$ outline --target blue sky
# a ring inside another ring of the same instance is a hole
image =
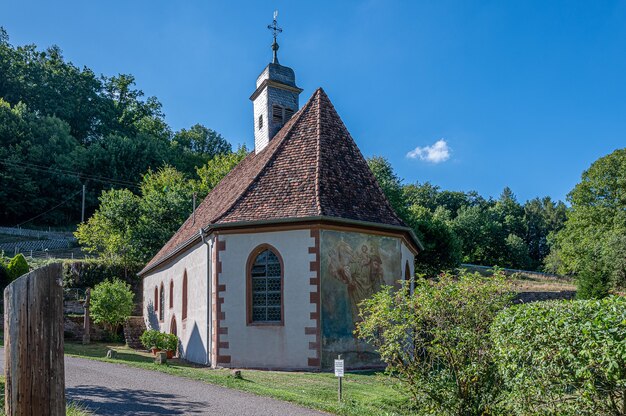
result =
[[[510,186],[521,201],[545,194],[562,200],[593,160],[626,145],[626,1],[381,1],[189,1],[51,1],[11,0],[3,2],[0,23],[8,30],[12,44],[34,43],[40,46],[59,45],[67,59],[106,75],[129,73],[136,77],[138,88],[162,101],[168,123],[176,130],[199,122],[221,133],[232,142],[253,146],[252,104],[249,100],[256,77],[271,58],[271,35],[266,28],[276,7],[279,11],[279,24],[285,30],[280,37],[279,62],[295,69],[303,105],[317,87],[323,86],[365,156],[384,155],[406,182],[429,181],[448,190],[476,190],[484,195],[498,196],[504,186]]]

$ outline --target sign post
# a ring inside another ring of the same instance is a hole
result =
[[[344,376],[344,361],[345,360],[341,359],[341,355],[338,355],[338,357],[334,362],[334,366],[335,376],[338,377],[338,401],[341,402],[342,398],[342,379]]]

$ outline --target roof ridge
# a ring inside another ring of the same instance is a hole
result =
[[[368,178],[381,193],[384,197],[383,200],[386,206],[392,214],[399,222],[405,226],[407,226],[403,219],[399,217],[383,190],[371,169],[370,169],[366,159],[349,131],[346,126],[341,117],[338,113],[329,97],[325,93],[321,87],[319,89],[326,99],[325,100],[325,104],[329,106],[329,108],[336,116],[339,120],[342,128],[347,136],[353,143],[356,150],[361,157],[365,162],[368,168],[367,170],[369,173],[369,178]]]
[[[223,210],[221,214],[214,218],[210,223],[215,223],[228,214],[232,208],[236,206],[237,204],[262,174],[270,163],[275,159],[276,155],[284,143],[286,142],[292,131],[306,112],[307,112],[311,105],[312,100],[309,100],[306,105],[299,110],[289,121],[286,125],[285,124],[274,137],[278,142],[272,152],[263,165],[249,183],[227,208]],[[269,147],[272,143],[270,138],[270,145],[267,145],[264,150],[269,151]]]
[[[316,207],[319,215],[324,215],[321,204],[320,176],[321,164],[321,97],[321,93],[323,93],[323,89],[321,87],[316,90],[318,112],[317,116],[316,131],[316,160],[315,183],[315,189]]]

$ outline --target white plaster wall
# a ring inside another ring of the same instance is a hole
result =
[[[200,242],[181,255],[144,277],[143,288],[144,317],[147,327],[169,333],[171,329],[171,320],[175,317],[177,329],[177,334],[180,340],[179,352],[182,357],[190,361],[202,364],[209,364],[208,355],[208,336],[209,332],[208,311],[210,306],[208,280],[208,271],[211,270],[209,251],[208,245]],[[164,321],[158,321],[158,312],[154,312],[154,288],[159,286],[163,283],[165,295]],[[187,319],[182,320],[182,281],[185,270],[187,271],[188,287]],[[174,283],[174,297],[173,308],[170,308],[170,283],[173,279]]]
[[[225,251],[220,251],[219,258],[222,263],[222,272],[219,277],[219,283],[226,285],[226,290],[220,295],[225,299],[220,310],[225,313],[225,318],[219,326],[228,328],[228,334],[220,336],[220,342],[229,342],[229,349],[220,349],[220,355],[231,355],[231,367],[284,368],[296,369],[308,367],[308,358],[314,355],[314,351],[309,349],[309,342],[315,342],[315,335],[305,335],[305,327],[316,327],[316,321],[310,319],[310,313],[315,311],[315,305],[310,303],[310,292],[316,290],[316,286],[310,285],[310,278],[315,276],[315,272],[310,272],[310,262],[315,260],[315,254],[309,254],[309,248],[315,244],[309,229],[276,232],[241,234],[222,234],[218,238],[226,242]],[[284,326],[247,326],[246,307],[246,263],[251,252],[260,244],[270,244],[279,251],[284,263],[284,286],[283,291],[284,301]]]

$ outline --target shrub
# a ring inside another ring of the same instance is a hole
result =
[[[554,301],[519,305],[503,311],[496,319],[492,328],[492,335],[498,366],[506,387],[504,402],[508,414],[530,415],[539,414],[570,415],[626,415],[626,297],[609,297],[600,300]]]
[[[453,415],[482,415],[491,413],[499,391],[499,381],[488,334],[490,326],[497,313],[510,303],[512,296],[508,290],[503,273],[497,270],[493,277],[483,277],[476,273],[470,274],[463,272],[457,279],[447,274],[441,275],[438,281],[418,280],[412,295],[406,284],[397,292],[388,286],[361,304],[362,321],[357,323],[357,334],[376,348],[387,365],[387,373],[399,381],[399,385],[412,397],[422,414]]]
[[[115,334],[120,325],[124,323],[130,316],[133,308],[133,294],[130,289],[129,285],[118,279],[108,280],[108,279],[103,282],[96,285],[91,292],[90,309],[90,315],[95,323],[102,323],[109,327],[112,333]]]
[[[140,338],[141,343],[146,349],[159,348],[160,342],[160,338],[161,334],[159,330],[149,329],[144,331]]]
[[[175,352],[178,346],[178,338],[176,335],[172,334],[161,333],[160,342],[159,348],[163,350],[169,351],[173,351]]]
[[[19,253],[14,257],[10,260],[7,266],[7,270],[10,281],[12,281],[29,272],[30,270],[28,263],[23,255],[24,254]]]

